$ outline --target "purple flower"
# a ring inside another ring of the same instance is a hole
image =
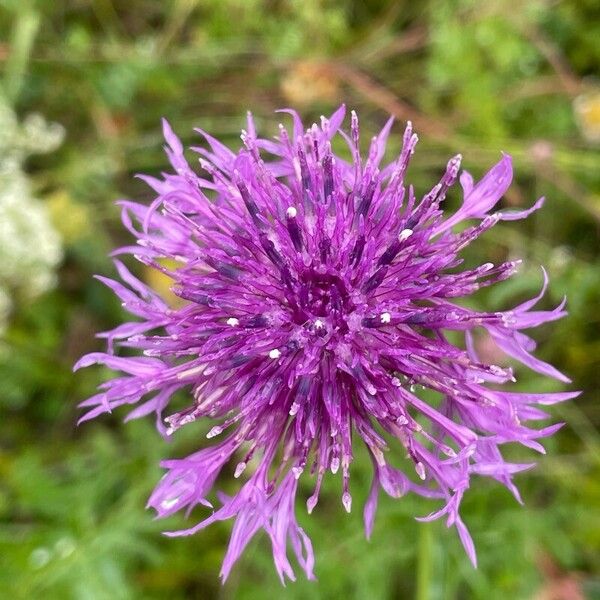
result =
[[[507,190],[512,178],[511,157],[505,154],[478,183],[460,167],[461,155],[451,158],[439,182],[419,200],[404,178],[418,138],[407,125],[399,158],[383,167],[381,163],[392,119],[372,141],[367,157],[360,154],[358,118],[352,113],[349,136],[340,129],[345,112],[344,106],[306,131],[294,110],[292,135],[282,126],[275,141],[258,138],[251,115],[237,154],[200,129],[208,147],[191,148],[200,155],[201,175],[190,169],[181,143],[165,121],[166,151],[175,173],[141,177],[158,195],[150,207],[122,200],[122,221],[138,242],[114,253],[127,254],[173,279],[172,291],[185,302],[178,308],[171,307],[115,260],[122,283],[101,277],[137,319],[105,333],[109,352],[85,355],[75,367],[102,364],[123,374],[101,385],[99,393],[81,404],[88,409],[82,421],[124,405],[136,405],[128,419],[155,413],[158,430],[167,438],[187,424],[202,418],[215,422],[206,437],[223,440],[184,459],[164,461],[167,472],[148,501],[161,517],[218,501],[219,507],[194,527],[167,535],[189,535],[219,520],[236,519],[221,574],[224,580],[254,534],[263,528],[271,539],[276,568],[282,580],[295,577],[287,555],[288,542],[307,578],[313,578],[314,558],[310,540],[296,521],[294,508],[299,477],[315,479],[314,491],[306,501],[309,513],[316,506],[324,474],[342,472],[342,506],[351,511],[350,472],[354,434],[366,448],[373,462],[373,482],[364,510],[366,534],[372,531],[379,490],[398,498],[409,492],[443,501],[441,509],[422,520],[444,517],[455,526],[470,558],[475,564],[474,545],[458,511],[472,475],[493,477],[520,499],[512,475],[533,465],[505,463],[499,446],[512,441],[544,453],[538,439],[553,434],[562,424],[532,430],[523,423],[548,418],[540,406],[574,398],[575,392],[538,394],[500,391],[500,385],[516,381],[511,368],[486,363],[478,357],[472,334],[477,328],[509,356],[538,372],[568,383],[564,374],[532,355],[536,343],[521,331],[565,316],[564,301],[552,311],[532,310],[546,289],[547,279],[539,296],[506,312],[478,312],[459,305],[457,299],[512,276],[519,263],[511,261],[461,270],[460,251],[501,220],[522,219],[542,205],[542,198],[528,211],[489,213]],[[236,464],[234,476],[245,480],[234,497],[211,493],[217,478],[225,465]],[[463,190],[463,205],[454,215],[444,218],[441,204],[458,177]],[[402,470],[389,464],[385,454],[392,437],[403,445],[408,456]],[[180,388],[191,391],[190,407],[177,412],[168,411],[169,400]],[[347,145],[349,161],[332,152],[331,139],[338,134]],[[140,356],[116,357],[115,346],[137,350]],[[447,331],[464,335],[464,344],[455,345]],[[472,222],[454,231],[453,226],[467,220]],[[416,390],[428,389],[427,401]]]

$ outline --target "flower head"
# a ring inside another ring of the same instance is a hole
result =
[[[139,404],[127,418],[156,413],[158,430],[166,437],[199,418],[214,421],[207,437],[222,439],[186,458],[162,463],[167,472],[148,501],[161,517],[202,504],[212,508],[211,493],[224,464],[235,463],[234,477],[244,481],[234,497],[217,494],[218,508],[193,528],[168,535],[189,535],[218,520],[236,519],[222,572],[224,579],[254,533],[264,528],[271,540],[279,577],[295,578],[287,556],[288,541],[303,571],[312,579],[314,558],[310,541],[295,519],[294,508],[299,478],[314,478],[314,491],[306,501],[309,513],[315,508],[325,473],[342,471],[342,506],[351,511],[350,474],[354,451],[362,443],[373,462],[373,484],[363,512],[367,535],[371,534],[379,489],[396,498],[409,492],[442,501],[442,508],[424,520],[445,516],[456,527],[469,556],[475,562],[474,546],[458,511],[473,474],[495,478],[519,498],[512,476],[533,465],[505,463],[499,446],[515,441],[543,453],[539,439],[556,431],[561,424],[533,430],[523,423],[548,417],[539,407],[572,398],[576,393],[535,394],[500,391],[500,385],[515,381],[511,368],[486,363],[478,357],[472,334],[476,328],[491,338],[503,352],[531,369],[566,382],[566,376],[531,354],[536,344],[521,331],[564,316],[564,302],[552,311],[531,310],[547,288],[546,276],[541,295],[506,312],[479,312],[461,306],[456,300],[513,275],[517,261],[461,269],[460,251],[501,220],[522,219],[542,205],[542,198],[528,211],[490,213],[508,188],[512,178],[511,158],[506,155],[478,182],[460,168],[461,155],[451,158],[439,182],[419,200],[404,178],[418,138],[407,124],[400,156],[387,166],[381,164],[392,121],[372,140],[367,157],[360,154],[358,118],[352,113],[349,136],[340,129],[345,112],[344,106],[306,131],[295,111],[291,135],[282,125],[275,141],[258,138],[251,115],[237,154],[201,130],[209,147],[191,148],[200,155],[201,175],[188,166],[181,143],[165,121],[166,152],[175,172],[157,178],[142,176],[158,195],[150,207],[123,200],[123,222],[138,244],[118,250],[167,275],[184,305],[173,308],[116,261],[122,283],[101,277],[137,319],[106,333],[108,352],[86,355],[77,366],[101,363],[124,374],[102,385],[99,393],[81,404],[89,409],[82,421],[123,405]],[[457,213],[445,218],[442,209],[445,196],[459,178],[464,201]],[[403,445],[409,458],[401,471],[385,453],[393,437]],[[172,395],[181,388],[192,392],[189,407],[176,413],[167,409]],[[333,153],[330,140],[338,134],[347,142],[349,161]],[[115,345],[137,350],[141,356],[115,356]],[[446,332],[458,332],[465,342],[455,346]],[[452,229],[467,220],[468,227]]]

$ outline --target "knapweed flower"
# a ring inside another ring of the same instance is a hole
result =
[[[123,405],[139,404],[126,418],[156,413],[157,427],[166,438],[183,426],[200,419],[212,421],[207,437],[222,440],[185,458],[162,462],[167,471],[148,501],[161,518],[202,504],[213,512],[192,528],[167,535],[190,535],[219,520],[236,519],[221,574],[224,580],[254,534],[263,528],[270,537],[278,576],[295,579],[287,554],[288,543],[308,578],[313,578],[314,555],[309,539],[295,518],[299,478],[314,478],[314,491],[306,501],[309,513],[315,508],[325,473],[341,471],[343,507],[351,511],[350,474],[354,451],[363,444],[373,461],[373,482],[364,510],[366,534],[371,534],[380,488],[394,498],[409,492],[441,501],[443,507],[423,520],[445,516],[456,528],[470,558],[475,563],[475,549],[458,510],[472,475],[493,477],[520,499],[511,477],[533,465],[504,462],[500,446],[513,441],[543,453],[539,439],[556,432],[560,424],[532,430],[524,423],[548,417],[539,407],[572,398],[576,393],[537,394],[501,391],[501,385],[515,381],[512,368],[488,364],[478,357],[473,330],[486,334],[504,353],[537,372],[568,382],[558,370],[531,355],[536,343],[521,331],[564,316],[564,302],[552,311],[532,310],[543,293],[505,312],[479,312],[462,306],[458,300],[514,274],[516,261],[461,269],[460,251],[501,220],[522,219],[542,205],[542,198],[529,210],[487,213],[499,202],[512,180],[511,158],[505,154],[478,183],[460,167],[461,155],[451,158],[439,182],[419,200],[404,178],[418,138],[407,125],[399,158],[387,165],[381,165],[392,119],[372,141],[367,156],[360,156],[358,116],[352,112],[349,135],[340,129],[346,112],[344,107],[306,130],[294,110],[292,135],[281,125],[276,140],[258,138],[251,115],[237,154],[200,129],[208,146],[191,149],[200,155],[198,173],[189,166],[181,143],[165,121],[166,151],[174,171],[159,178],[141,176],[158,196],[149,206],[122,201],[123,223],[138,243],[118,250],[173,279],[172,291],[184,302],[173,308],[116,261],[122,283],[101,277],[137,319],[106,333],[108,352],[86,355],[77,367],[100,363],[124,374],[103,384],[99,393],[81,404],[89,410],[83,421]],[[234,496],[211,493],[222,470],[228,463],[242,482]],[[445,219],[442,208],[447,192],[459,178],[464,198],[459,211]],[[177,412],[168,408],[175,391],[190,390],[190,406]],[[401,469],[391,463],[401,458],[385,453],[392,438],[404,447],[408,458]],[[331,140],[338,134],[348,147],[348,160],[333,153]],[[129,349],[127,357],[114,354],[115,346]]]

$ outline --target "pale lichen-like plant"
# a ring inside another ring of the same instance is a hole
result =
[[[51,288],[55,281],[55,270],[62,257],[62,246],[60,236],[53,226],[45,205],[33,196],[30,181],[24,170],[24,162],[28,155],[51,152],[59,146],[64,136],[64,130],[59,124],[49,124],[38,114],[29,115],[20,125],[13,110],[0,95],[0,334],[8,320],[8,316],[16,296],[32,298]]]

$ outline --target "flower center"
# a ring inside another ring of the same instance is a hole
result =
[[[329,272],[320,272],[309,268],[301,277],[298,298],[299,306],[301,310],[297,317],[304,322],[307,318],[326,317],[339,325],[343,322],[343,316],[354,309],[345,283],[337,274]]]

